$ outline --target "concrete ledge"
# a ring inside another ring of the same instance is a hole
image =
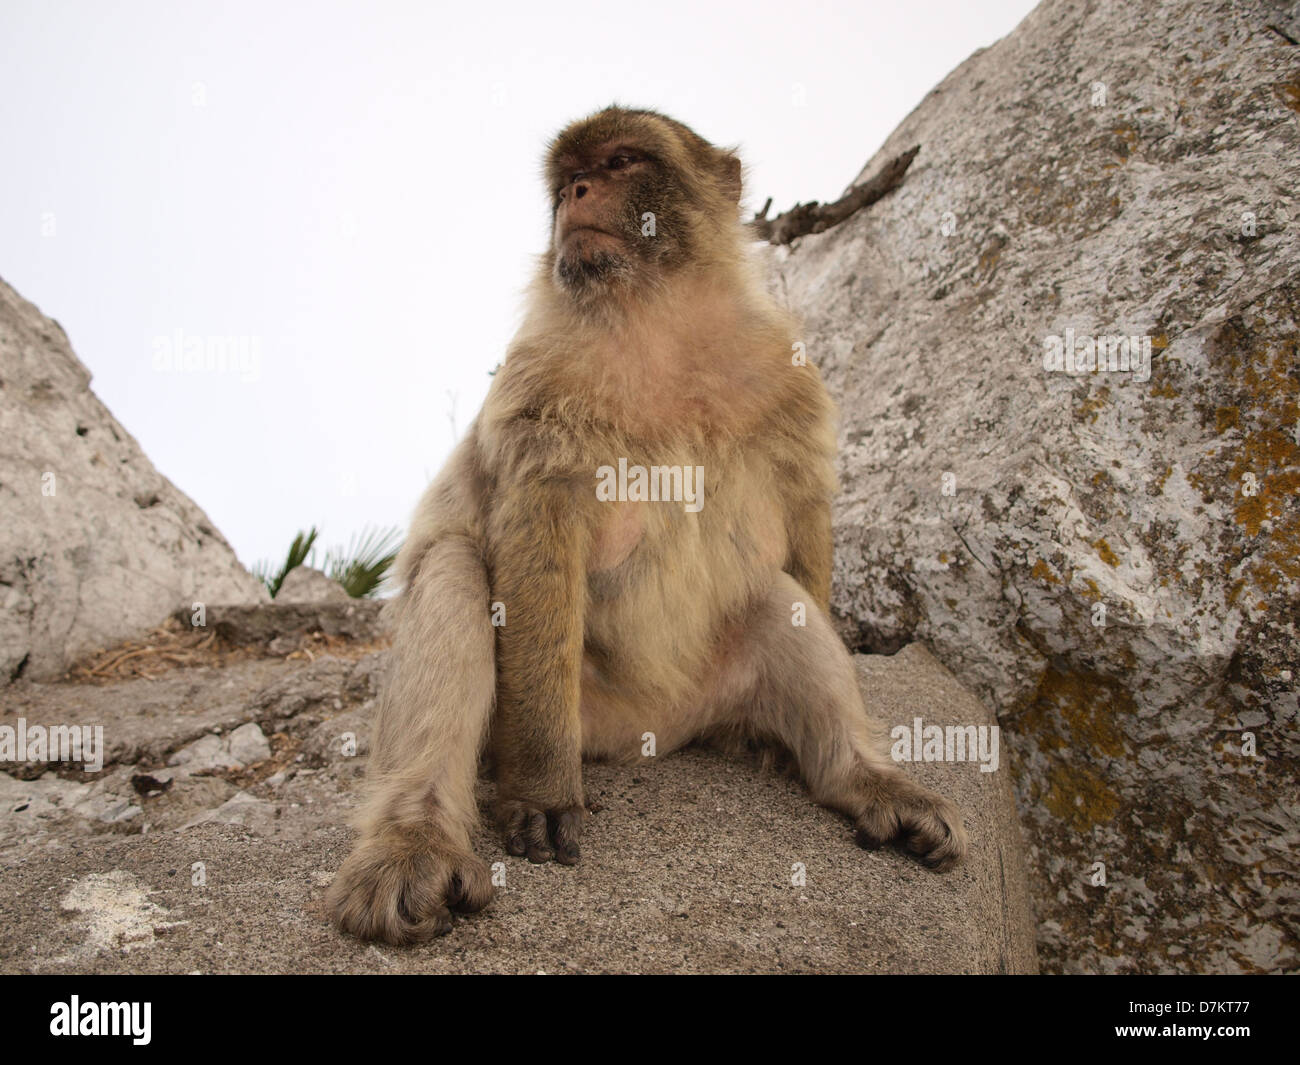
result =
[[[591,819],[579,867],[537,866],[505,855],[495,833],[481,832],[479,851],[489,863],[503,862],[507,882],[486,912],[460,920],[451,934],[422,949],[400,950],[363,945],[334,933],[319,906],[325,887],[347,852],[351,837],[343,822],[361,779],[365,758],[297,760],[290,745],[286,765],[179,780],[163,795],[131,798],[142,810],[123,822],[91,824],[60,812],[59,788],[87,788],[49,773],[36,782],[0,777],[0,968],[7,972],[306,972],[983,973],[1036,971],[1034,940],[1019,833],[1005,767],[983,774],[976,763],[921,763],[908,770],[964,808],[973,845],[968,863],[949,874],[935,875],[898,851],[857,849],[847,820],[813,805],[797,782],[706,750],[693,749],[635,767],[587,766],[587,798],[600,809]],[[888,724],[993,725],[992,716],[918,645],[892,656],[858,658],[867,698]],[[338,688],[338,716],[312,726],[327,751],[332,733],[365,722],[338,671],[317,663],[294,683],[315,677]],[[74,707],[79,686],[62,684],[28,692],[27,708],[34,713],[43,700]],[[143,766],[115,766],[98,786],[106,793],[130,780]],[[136,681],[114,686],[128,708]],[[260,702],[255,686],[243,694],[251,716]],[[806,868],[806,885],[791,884],[795,862]],[[202,862],[206,884],[191,884],[195,862]],[[22,789],[40,793],[22,811]],[[203,684],[223,686],[219,670]]]
[[[384,634],[381,614],[386,601],[349,598],[339,601],[303,602],[274,600],[269,603],[249,606],[236,604],[209,607],[208,623],[223,640],[240,647],[283,645],[289,646],[309,634],[316,633],[356,640],[376,640]],[[190,624],[190,612],[184,608],[172,615],[185,625]]]

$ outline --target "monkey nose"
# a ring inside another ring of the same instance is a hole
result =
[[[589,185],[584,182],[578,182],[573,185],[572,190],[574,200],[583,198],[589,190]]]

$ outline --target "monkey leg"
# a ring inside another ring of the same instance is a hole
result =
[[[470,838],[477,816],[475,794],[478,760],[493,708],[495,688],[494,648],[486,569],[472,542],[454,534],[428,546],[396,607],[392,658],[376,721],[366,797],[356,823],[361,836],[327,893],[326,904],[339,928],[358,936],[399,945],[423,941],[451,929],[451,909],[475,911],[487,904],[493,893],[488,867],[473,852]]]
[[[790,751],[815,800],[852,818],[858,844],[870,850],[897,839],[930,868],[946,871],[962,859],[968,845],[960,811],[953,803],[907,778],[888,757],[883,726],[870,718],[861,695],[851,657],[823,611],[794,579],[783,572],[740,630],[724,641],[712,685],[719,723],[779,743]],[[805,603],[805,625],[793,624],[795,603]]]

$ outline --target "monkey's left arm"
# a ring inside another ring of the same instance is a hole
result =
[[[567,865],[577,860],[582,818],[581,727],[578,710],[585,599],[585,548],[588,532],[571,490],[547,478],[539,482],[514,484],[498,495],[489,531],[493,599],[505,605],[505,623],[497,629],[497,705],[492,744],[497,761],[499,803],[509,851],[537,861],[554,857]]]
[[[814,365],[792,368],[782,402],[781,430],[774,442],[773,461],[784,512],[788,547],[784,568],[829,614],[833,555],[831,515],[831,502],[837,487],[834,465],[835,446],[834,409]]]

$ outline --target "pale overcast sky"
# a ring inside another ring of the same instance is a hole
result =
[[[317,523],[323,544],[342,543],[367,524],[404,526],[427,480],[475,412],[517,321],[521,291],[546,240],[547,202],[539,176],[539,152],[558,126],[613,101],[664,110],[719,144],[739,145],[749,168],[751,207],[772,196],[775,214],[800,200],[836,198],[895,126],[955,65],[1012,30],[1034,5],[1030,0],[950,0],[803,2],[522,3],[50,2],[0,1],[0,276],[64,326],[100,397],[163,472],[206,511],[246,563],[283,554],[296,530]],[[196,341],[246,351],[245,371],[166,370],[174,348]]]

